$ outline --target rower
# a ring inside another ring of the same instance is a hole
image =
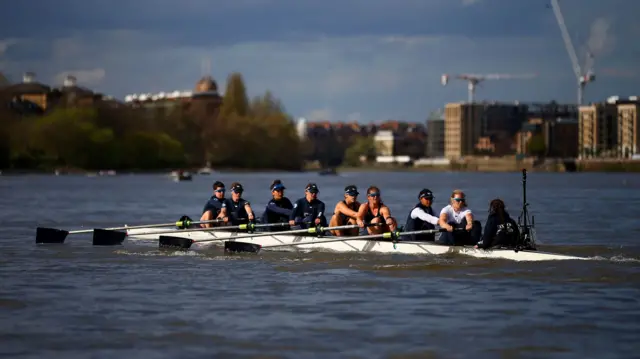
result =
[[[344,200],[338,202],[335,207],[333,215],[328,226],[333,227],[347,225],[353,225],[357,224],[357,212],[361,204],[356,200],[359,193],[355,185],[347,185],[344,190]],[[356,227],[355,229],[331,230],[331,233],[336,236],[357,236],[359,231]]]
[[[224,223],[227,223],[229,219],[227,215],[227,208],[231,206],[231,204],[229,200],[225,198],[225,184],[217,180],[213,185],[213,195],[204,206],[202,215],[199,221],[207,221],[215,219],[222,219]],[[199,224],[202,228],[209,228],[219,224],[217,223],[207,223],[203,224]]]
[[[432,206],[434,197],[432,192],[428,189],[422,189],[419,193],[418,197],[419,201],[408,215],[404,230],[405,231],[433,230],[439,221],[439,217],[435,216]],[[416,234],[404,237],[402,239],[414,241],[435,241],[435,233],[428,233],[426,234]]]
[[[484,232],[482,237],[475,247],[476,248],[488,249],[492,247],[504,247],[511,248],[515,247],[520,236],[520,232],[516,221],[510,217],[509,213],[506,211],[504,202],[500,199],[496,198],[490,202],[489,209],[489,214],[484,227]]]
[[[230,206],[228,208],[231,225],[245,224],[249,222],[253,222],[255,217],[253,211],[249,202],[242,198],[243,186],[238,182],[234,182],[231,186],[231,191],[232,193]]]
[[[451,193],[450,204],[445,207],[441,210],[438,225],[447,231],[443,232],[437,242],[441,244],[450,245],[475,245],[479,241],[481,233],[481,223],[474,219],[472,212],[468,207],[465,193],[461,190],[455,190]]]
[[[273,197],[268,203],[263,213],[261,223],[283,223],[288,222],[292,211],[293,205],[289,199],[283,195],[286,188],[278,178],[271,183],[270,188]],[[277,230],[272,227],[268,227],[268,230]]]
[[[327,226],[326,218],[324,214],[325,210],[325,204],[316,197],[318,197],[319,189],[315,183],[309,183],[305,188],[305,197],[300,198],[294,203],[292,211],[289,218],[289,224],[292,226],[298,225],[300,229],[312,227],[319,225],[322,226]]]
[[[386,232],[391,232],[396,230],[397,226],[396,220],[392,217],[391,218],[390,210],[381,200],[379,187],[371,186],[367,190],[367,202],[362,204],[359,209],[357,216],[357,223],[362,229],[367,224],[382,224],[382,225],[366,227],[369,234],[378,234]]]

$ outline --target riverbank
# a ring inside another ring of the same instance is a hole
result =
[[[640,173],[640,160],[602,159],[579,159],[575,160],[547,159],[543,160],[530,158],[522,159],[516,159],[512,158],[465,158],[464,160],[451,162],[447,164],[421,165],[385,164],[370,163],[360,166],[340,166],[336,168],[336,173],[347,172],[518,172],[525,168],[531,172],[619,172]],[[137,174],[169,174],[177,169],[172,168],[153,170],[105,170],[99,171],[70,168],[56,170],[46,169],[4,169],[0,171],[1,175],[30,175],[34,174],[105,176]],[[247,173],[256,172],[277,173],[287,172],[291,173],[312,172],[318,173],[322,170],[315,165],[310,165],[298,170],[271,169],[229,168],[214,168],[210,174],[221,173]],[[182,169],[193,174],[199,174],[199,169]]]
[[[540,159],[528,158],[524,159],[504,158],[466,158],[459,161],[453,161],[447,164],[409,166],[405,165],[381,164],[371,164],[355,167],[346,166],[338,167],[338,172],[391,172],[395,171],[410,172],[518,172],[524,169],[532,172],[621,172],[640,173],[640,161],[636,160],[606,159],[582,159],[578,160],[548,159]]]

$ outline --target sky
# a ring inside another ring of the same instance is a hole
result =
[[[483,81],[476,90],[476,100],[576,103],[577,81],[549,0],[220,0],[117,0],[103,1],[69,0],[30,0],[4,7],[0,27],[0,71],[14,81],[21,81],[23,72],[34,71],[38,81],[59,87],[67,73],[76,76],[78,84],[121,99],[128,94],[191,90],[203,75],[210,73],[223,90],[228,74],[242,72],[251,97],[270,90],[281,99],[287,111],[296,118],[303,117],[311,120],[378,122],[390,119],[422,123],[431,112],[443,108],[445,103],[468,100],[467,82],[455,78],[456,74],[507,74],[525,77]],[[640,2],[632,0],[560,0],[561,8],[581,65],[585,66],[588,50],[592,53],[596,81],[585,90],[585,102],[597,102],[614,95],[623,97],[638,95],[640,78],[640,21],[635,17],[640,11]],[[440,82],[444,72],[453,76],[445,87]]]

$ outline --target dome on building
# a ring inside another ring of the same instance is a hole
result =
[[[218,89],[215,80],[210,76],[206,76],[199,80],[196,85],[194,92],[217,92]]]

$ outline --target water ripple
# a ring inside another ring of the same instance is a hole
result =
[[[256,255],[227,255],[214,248],[180,251],[160,250],[155,242],[126,243],[118,247],[93,247],[89,235],[70,236],[63,245],[34,245],[35,226],[43,225],[73,229],[171,221],[186,213],[195,218],[214,178],[197,176],[192,183],[176,184],[161,176],[125,176],[106,179],[34,176],[3,178],[11,201],[0,202],[0,211],[7,220],[0,243],[0,356],[28,358],[60,357],[69,358],[104,357],[174,358],[179,357],[316,358],[320,357],[373,358],[558,357],[621,358],[636,357],[640,318],[640,248],[637,244],[638,221],[619,219],[619,210],[632,210],[640,201],[640,195],[627,189],[639,182],[637,176],[595,175],[569,181],[561,175],[532,174],[530,191],[545,250],[589,257],[594,260],[575,262],[523,263],[470,258],[459,255],[437,256],[397,256],[349,253],[267,252]],[[438,193],[449,193],[452,185],[465,187],[481,217],[484,204],[499,192],[508,203],[517,203],[520,183],[502,174],[463,174],[429,173],[429,188]],[[424,173],[376,174],[376,179],[394,213],[403,213],[414,204],[416,194],[403,190],[425,180]],[[216,179],[241,182],[253,192],[271,180],[272,174],[220,174]],[[344,178],[318,178],[324,198],[341,198]],[[576,224],[573,214],[595,205],[602,207],[600,220]],[[278,174],[290,188],[304,188],[309,174]],[[264,206],[269,192],[247,194],[257,208]],[[372,178],[365,174],[350,174],[349,181],[365,187]],[[611,183],[624,180],[628,187],[610,188]],[[617,223],[615,233],[604,223]],[[36,201],[33,196],[33,187],[39,190]]]

